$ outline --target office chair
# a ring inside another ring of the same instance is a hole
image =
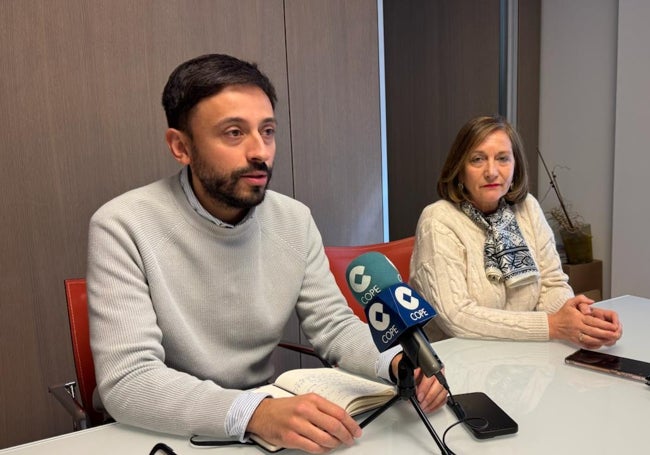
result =
[[[75,430],[83,429],[105,423],[105,416],[93,409],[92,398],[96,383],[94,364],[90,347],[86,284],[86,279],[65,279],[64,284],[67,304],[71,338],[77,381],[73,381],[48,387],[49,392],[60,402],[73,418],[73,426]],[[75,393],[75,389],[79,391],[79,396]]]

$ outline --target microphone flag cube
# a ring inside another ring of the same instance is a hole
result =
[[[404,283],[396,283],[380,291],[369,304],[365,306],[365,312],[374,342],[380,353],[398,344],[403,334],[413,327],[420,327],[437,314],[431,305],[413,289]]]

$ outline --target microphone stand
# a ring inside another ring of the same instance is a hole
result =
[[[398,391],[397,395],[379,408],[359,424],[362,429],[395,403],[398,399],[409,400],[417,412],[420,418],[436,443],[441,452],[441,455],[449,455],[450,453],[443,444],[417,400],[415,392],[416,390],[414,375],[414,366],[407,356],[403,355],[398,365],[398,374],[397,383]]]

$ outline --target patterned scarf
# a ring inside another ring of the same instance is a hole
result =
[[[467,201],[463,201],[460,205],[461,210],[480,227],[486,232],[486,239],[484,247],[484,261],[487,278],[491,281],[504,282],[506,287],[516,287],[533,282],[539,277],[539,272],[522,235],[513,211],[502,198],[497,209],[493,214],[485,215]]]

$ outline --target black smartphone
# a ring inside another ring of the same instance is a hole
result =
[[[453,396],[453,402],[451,397],[448,397],[447,403],[459,420],[466,419],[462,422],[468,430],[478,439],[486,439],[498,436],[517,433],[518,429],[518,424],[501,408],[488,396],[482,392],[473,392]]]
[[[564,358],[566,363],[600,371],[640,381],[647,382],[650,377],[650,363],[642,361],[621,357],[607,353],[581,349]]]

